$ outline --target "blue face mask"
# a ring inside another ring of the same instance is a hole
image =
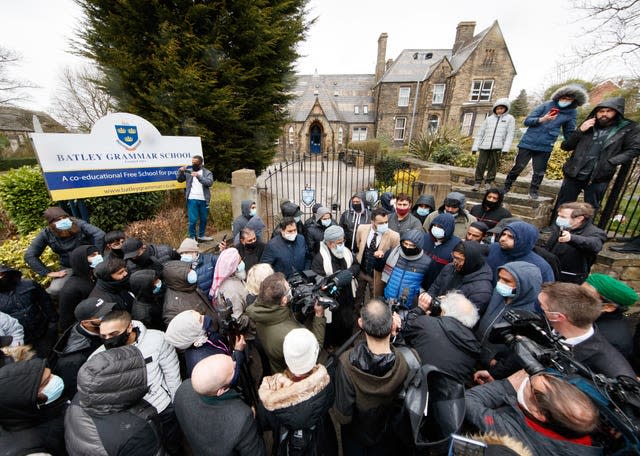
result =
[[[565,108],[569,106],[574,102],[571,101],[558,101],[557,103],[560,108]]]
[[[43,389],[41,393],[47,396],[47,400],[45,404],[49,404],[53,402],[59,398],[62,394],[64,390],[64,381],[60,377],[56,375],[52,375],[48,383]]]
[[[571,222],[569,219],[561,217],[557,217],[555,222],[557,226],[561,228],[562,229],[567,229],[571,227]]]
[[[72,227],[73,223],[69,218],[65,218],[60,220],[59,220],[54,223],[55,227],[59,230],[68,230]]]
[[[383,223],[385,224],[380,224],[376,226],[376,231],[380,234],[384,234],[389,229],[388,227],[388,223]]]
[[[437,239],[441,239],[445,237],[445,230],[442,228],[437,226],[433,226],[431,229],[431,234]]]
[[[511,297],[515,296],[515,289],[509,286],[502,282],[498,281],[495,288],[496,290],[501,296],[506,297]]]
[[[193,284],[197,283],[197,279],[198,277],[196,271],[192,270],[190,270],[187,276],[187,280],[189,284]]]
[[[182,254],[180,260],[187,263],[192,263],[193,261],[193,255],[187,254]]]
[[[241,272],[245,271],[245,265],[244,261],[242,261],[238,264],[237,268],[237,272]]]
[[[294,220],[297,224],[298,223],[301,221],[301,217],[300,216],[296,216],[295,218],[294,216]]]
[[[101,263],[104,261],[103,256],[98,254],[91,258],[90,265],[91,268],[95,268]]]
[[[332,221],[331,219],[323,219],[322,221],[321,219],[321,224],[325,227],[329,227],[331,225]]]
[[[252,217],[256,215],[257,214],[257,210],[255,209],[250,209],[249,214]]]
[[[423,216],[427,216],[430,212],[429,208],[424,208],[418,207],[416,211],[418,215]]]
[[[161,292],[162,288],[162,281],[160,280],[159,279],[156,285],[155,285],[153,290],[153,294],[158,294]]]

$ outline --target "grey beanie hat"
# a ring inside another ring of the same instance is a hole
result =
[[[344,238],[344,232],[343,228],[337,225],[333,225],[325,229],[324,234],[324,242],[336,241],[341,238]]]
[[[318,208],[315,217],[316,222],[320,220],[323,216],[330,213],[332,211],[328,208],[323,206],[323,207]]]

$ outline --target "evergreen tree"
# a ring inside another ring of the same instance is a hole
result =
[[[526,90],[522,89],[519,94],[512,103],[509,112],[512,115],[516,118],[525,117],[528,113],[529,109],[528,104],[528,100]]]
[[[77,0],[86,16],[76,47],[79,53],[95,61],[104,74],[104,87],[116,100],[118,110],[140,115],[150,121],[165,135],[194,135],[202,138],[205,161],[218,180],[230,180],[231,171],[244,167],[256,169],[258,173],[267,166],[274,154],[274,144],[284,119],[286,106],[291,96],[287,93],[293,81],[293,65],[297,57],[296,44],[303,39],[310,23],[304,21],[306,0],[183,0],[161,1],[137,0]]]

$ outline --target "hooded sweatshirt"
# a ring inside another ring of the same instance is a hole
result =
[[[466,200],[464,194],[455,191],[447,194],[445,201],[450,200],[457,201],[459,209],[455,215],[451,214],[455,219],[455,224],[453,234],[461,239],[465,238],[467,230],[470,224],[478,220],[465,209],[465,204]],[[423,228],[427,233],[436,216],[445,213],[445,205],[444,203],[437,209],[439,210],[428,215],[423,224]]]
[[[423,224],[428,215],[435,210],[435,198],[431,195],[423,195],[425,194],[419,196],[415,203],[412,207],[411,214],[419,220],[421,224]],[[429,212],[425,215],[421,215],[417,212],[419,205],[427,205],[429,208]]]
[[[343,212],[340,219],[339,224],[343,229],[345,233],[345,244],[352,252],[357,253],[357,249],[358,247],[355,238],[358,226],[362,224],[367,224],[371,222],[371,213],[367,208],[366,196],[364,192],[360,192],[353,195],[349,203],[349,209]],[[352,201],[355,196],[361,199],[361,207],[359,211],[354,210]]]
[[[462,240],[453,234],[455,224],[454,217],[446,213],[442,214],[437,214],[429,226],[424,238],[423,248],[426,255],[430,256],[432,260],[423,282],[423,288],[428,289],[445,266],[451,262],[451,253],[453,248]],[[444,229],[445,233],[443,238],[439,240],[435,238],[431,232],[431,228],[436,225]]]
[[[240,233],[243,228],[247,227],[254,230],[258,239],[262,237],[263,230],[266,225],[258,215],[252,216],[250,212],[250,208],[256,202],[252,200],[243,200],[241,203],[241,215],[232,221],[232,232],[235,243],[239,242]]]
[[[380,200],[380,206],[389,214],[391,214],[395,212],[395,208],[391,205],[391,200],[394,198],[393,193],[389,192],[385,192],[381,195]]]
[[[64,332],[68,327],[75,323],[74,311],[79,302],[88,297],[95,285],[95,278],[91,267],[87,259],[88,255],[98,251],[97,247],[89,245],[82,245],[73,250],[69,256],[72,273],[69,278],[65,283],[59,294],[60,314],[60,330]]]
[[[492,114],[486,118],[476,136],[471,151],[484,150],[500,150],[503,152],[509,152],[512,143],[515,129],[515,120],[513,116],[508,113],[511,104],[508,98],[499,98],[494,104],[492,110]],[[498,106],[503,106],[507,109],[503,114],[499,115],[495,112]]]
[[[538,236],[538,230],[531,224],[524,222],[513,222],[506,226],[503,231],[508,230],[512,233],[514,240],[514,248],[509,250],[503,250],[498,241],[490,245],[487,262],[493,271],[494,279],[494,284],[497,280],[497,272],[499,267],[507,263],[514,261],[522,261],[530,263],[538,267],[542,277],[543,282],[552,282],[555,280],[552,268],[542,257],[533,252]]]
[[[131,314],[133,319],[143,322],[148,327],[155,329],[161,329],[161,320],[164,297],[164,288],[159,294],[152,293],[155,287],[154,283],[159,276],[155,270],[149,269],[137,271],[130,275],[130,285],[132,293],[135,295],[135,301],[133,305]]]
[[[170,261],[165,264],[163,272],[164,284],[166,288],[163,307],[162,318],[166,326],[178,314],[186,310],[194,310],[202,314],[209,315],[215,320],[217,317],[207,297],[198,287],[196,283],[192,284],[188,283],[187,276],[191,268],[191,264],[181,261]]]
[[[478,221],[485,223],[488,227],[490,229],[494,228],[501,219],[513,217],[512,216],[511,212],[502,206],[504,198],[504,194],[497,188],[490,188],[485,193],[482,202],[472,207],[470,211],[471,215],[475,216]],[[491,202],[487,200],[487,195],[491,193],[498,194],[498,202]]]
[[[111,277],[108,262],[102,262],[95,268],[94,273],[97,279],[96,284],[89,296],[103,299],[106,302],[115,302],[116,306],[113,310],[125,310],[130,313],[135,299],[133,294],[131,293],[129,284],[130,276],[128,275],[119,280],[115,280]]]

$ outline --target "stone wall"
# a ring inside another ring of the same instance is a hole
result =
[[[598,255],[596,261],[590,272],[606,274],[615,278],[625,283],[638,292],[640,292],[640,255],[636,254],[627,254],[610,251],[608,247],[615,243],[606,243],[604,248]],[[629,313],[640,313],[640,303],[636,303],[629,311]]]

